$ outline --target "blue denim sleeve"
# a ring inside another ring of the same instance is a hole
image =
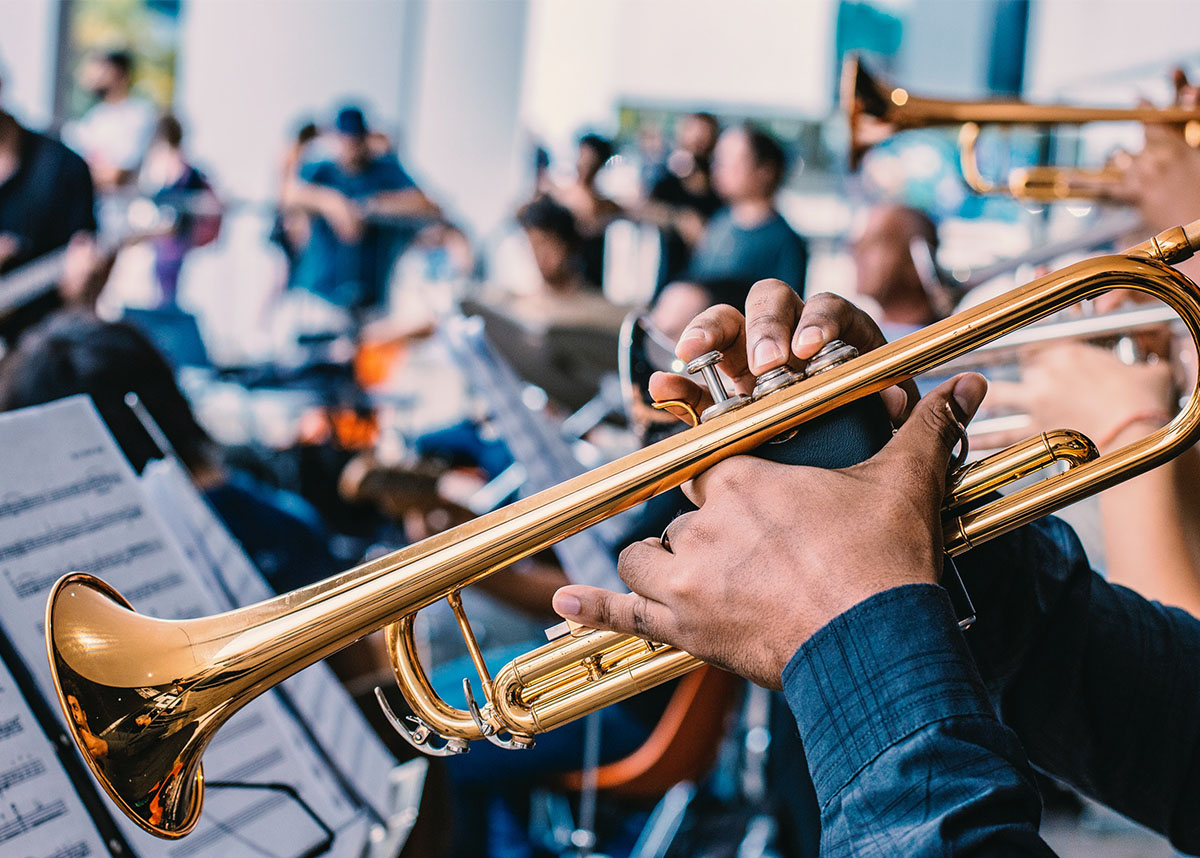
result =
[[[822,815],[821,856],[915,856],[957,854],[1052,855],[1038,834],[1040,800],[1024,750],[1014,733],[999,722],[959,629],[946,591],[932,585],[909,585],[878,594],[832,620],[799,649],[783,672],[783,687],[805,748]]]
[[[1050,518],[1010,533],[956,560],[980,617],[965,636],[996,711],[1020,738],[1033,764],[1133,819],[1169,837],[1176,848],[1193,855],[1200,852],[1200,636],[1200,622],[1186,612],[1151,602],[1094,574],[1074,533],[1060,521]]]

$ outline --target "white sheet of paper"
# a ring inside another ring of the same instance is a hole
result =
[[[48,700],[54,698],[44,646],[44,611],[47,592],[62,573],[81,570],[105,578],[140,611],[166,619],[209,615],[222,607],[204,585],[157,516],[151,513],[136,477],[87,398],[76,398],[0,416],[0,619]],[[365,827],[331,773],[273,693],[257,698],[220,730],[205,755],[206,780],[292,784],[319,817],[334,830],[345,829],[329,854],[350,857],[362,850]],[[297,856],[321,841],[323,833],[290,797],[275,791],[208,788],[202,820],[191,835],[173,843],[154,838],[114,811],[131,845],[140,855],[176,858],[229,858],[234,855]]]
[[[77,794],[51,743],[43,732],[6,665],[0,660],[0,855],[27,858],[103,858],[109,851]]]
[[[195,488],[178,462],[170,459],[150,463],[140,478],[152,510],[156,512],[223,608],[239,607],[268,599],[275,595],[254,565]],[[352,699],[326,664],[317,663],[282,683],[284,690],[333,761],[352,782],[358,794],[383,817],[389,812],[385,801],[389,787],[389,773],[397,761],[368,724]]]

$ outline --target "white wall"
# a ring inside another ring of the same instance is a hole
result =
[[[1196,26],[1197,3],[1193,0],[1035,0],[1030,9],[1030,36],[1026,70],[1027,94],[1034,98],[1049,98],[1065,93],[1074,93],[1095,88],[1100,99],[1117,105],[1124,89],[1126,95],[1135,96],[1138,90],[1151,95],[1147,88],[1165,91],[1171,64],[1182,59],[1189,59],[1193,68],[1200,57],[1200,27]],[[1130,81],[1130,73],[1140,80]]]
[[[0,106],[30,127],[41,129],[49,125],[53,117],[55,47],[60,5],[54,0],[0,0],[0,73],[3,77],[3,88],[0,92]]]
[[[729,106],[773,109],[807,116],[822,116],[830,109],[830,75],[835,3],[829,0],[602,0],[531,0],[522,115],[528,129],[544,138],[559,155],[569,149],[571,138],[586,126],[611,131],[617,104],[623,100],[696,108]]]
[[[657,101],[773,108],[813,116],[821,116],[829,109],[831,91],[829,78],[835,4],[826,0],[800,0],[791,3],[774,0],[656,0],[622,0],[618,5],[618,36],[610,47],[616,59],[616,91],[626,96]]]
[[[521,104],[521,119],[530,133],[545,140],[557,151],[567,152],[575,135],[584,127],[611,131],[616,102],[616,73],[615,46],[619,37],[618,22],[619,0],[577,0],[570,2],[555,0],[530,0]]]
[[[511,214],[523,176],[521,168],[526,149],[518,118],[525,41],[527,3],[523,0],[436,0],[424,4],[420,18],[421,31],[419,59],[409,123],[410,131],[406,163],[410,163],[426,189],[452,216],[470,226],[477,236],[485,235]]]
[[[377,126],[394,132],[399,125],[404,59],[396,47],[401,44],[408,4],[391,0],[194,0],[183,7],[176,106],[191,130],[189,146],[195,158],[209,168],[222,186],[239,196],[264,198],[276,191],[278,159],[299,117],[310,117],[329,124],[336,106],[349,99],[360,103]]]

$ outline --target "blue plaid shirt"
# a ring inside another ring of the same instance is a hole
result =
[[[831,621],[800,648],[783,672],[784,691],[803,740],[820,808],[823,856],[856,855],[1053,854],[1039,836],[1040,800],[1032,775],[1031,763],[1169,838],[1179,850],[1200,851],[1200,622],[1185,612],[1152,603],[1093,574],[1072,531],[1053,518],[1021,529],[957,560],[980,617],[970,631],[960,634],[946,593],[939,587],[912,584],[876,595]]]

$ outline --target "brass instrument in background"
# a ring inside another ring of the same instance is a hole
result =
[[[1019,199],[1042,203],[1074,199],[1100,199],[1110,197],[1123,179],[1123,170],[1109,166],[1093,169],[1047,166],[1011,170],[1006,186],[996,185],[980,173],[975,145],[982,125],[1035,125],[1042,126],[1112,121],[1177,124],[1183,126],[1187,142],[1193,147],[1200,146],[1200,108],[1176,107],[1103,108],[1056,104],[1033,104],[1019,100],[957,101],[918,97],[899,87],[890,87],[867,72],[856,56],[848,55],[842,68],[841,100],[850,128],[850,168],[856,170],[866,150],[903,130],[960,125],[959,148],[961,170],[968,185],[979,194],[1007,193]]]
[[[1004,336],[944,365],[941,369],[950,374],[969,371],[978,371],[997,366],[1011,366],[1017,364],[1024,352],[1033,347],[1069,342],[1085,342],[1095,344],[1114,344],[1114,349],[1124,363],[1133,363],[1140,355],[1125,352],[1120,344],[1140,334],[1166,328],[1182,332],[1178,315],[1168,306],[1144,305],[1130,309],[1124,309],[1101,315],[1080,316],[1028,327]]]
[[[606,631],[573,629],[507,665],[492,679],[463,610],[459,590],[603,519],[684,482],[726,457],[745,453],[811,419],[945,363],[1054,311],[1117,287],[1151,293],[1177,311],[1195,341],[1200,342],[1200,287],[1169,266],[1200,250],[1200,221],[1173,229],[1124,253],[1080,262],[874,351],[757,396],[681,433],[540,493],[309,587],[251,606],[206,618],[172,621],[138,615],[116,591],[95,576],[75,572],[59,580],[49,598],[45,625],[50,665],[66,721],[93,774],[120,809],[145,830],[164,838],[183,837],[197,824],[203,799],[202,753],[221,724],[255,696],[374,630],[386,627],[397,679],[412,710],[411,727],[392,721],[412,743],[441,754],[465,751],[469,741],[483,738],[511,748],[528,747],[536,735],[698,667],[697,658],[669,646]],[[1200,439],[1200,390],[1195,390],[1180,414],[1163,429],[1100,459],[1090,441],[1071,431],[1048,432],[977,462],[957,473],[944,508],[945,548],[952,556],[1160,464]],[[483,706],[476,704],[465,679],[469,710],[454,707],[436,695],[418,658],[412,630],[416,611],[445,598],[458,618],[482,682]],[[1075,467],[982,506],[973,506],[985,493],[1057,460]]]

